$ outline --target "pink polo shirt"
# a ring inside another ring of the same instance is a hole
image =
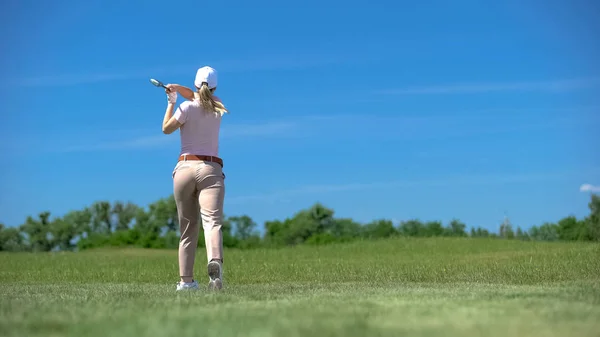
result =
[[[218,113],[206,113],[197,99],[193,101],[186,101],[180,104],[173,116],[182,124],[180,130],[181,150],[180,155],[188,154],[195,155],[218,156],[219,146],[219,136],[221,120],[222,116]],[[215,100],[220,102],[219,97],[213,96]]]

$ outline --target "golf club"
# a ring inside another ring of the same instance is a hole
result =
[[[153,85],[157,87],[161,87],[167,89],[168,91],[168,89],[161,81],[151,78],[150,81]]]

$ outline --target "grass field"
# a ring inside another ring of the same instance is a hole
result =
[[[434,239],[398,239],[316,247],[302,247],[273,250],[227,251],[224,270],[226,289],[218,294],[202,290],[191,293],[174,293],[178,272],[176,251],[138,250],[134,249],[87,251],[78,253],[0,254],[0,335],[7,336],[349,336],[600,336],[600,245],[592,243],[548,243],[495,240],[438,238]],[[206,285],[204,252],[199,251],[195,277]]]

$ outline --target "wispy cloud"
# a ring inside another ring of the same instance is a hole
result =
[[[596,186],[589,184],[583,184],[582,186],[581,184],[580,191],[583,192],[600,192],[600,186]]]
[[[517,82],[477,83],[457,83],[453,84],[402,88],[380,90],[378,93],[394,95],[417,95],[440,94],[470,94],[491,92],[524,91],[557,92],[568,91],[596,85],[600,83],[600,78],[584,78],[582,79],[572,79],[541,81]]]
[[[147,78],[169,74],[181,74],[190,67],[171,67],[156,67],[140,70],[113,71],[95,72],[89,73],[81,72],[73,74],[56,74],[39,76],[23,77],[2,81],[4,86],[17,87],[47,87],[70,86],[103,82],[110,82],[126,80]]]
[[[197,64],[156,66],[139,69],[104,70],[93,72],[80,71],[73,73],[60,73],[38,76],[21,76],[17,78],[4,79],[0,82],[0,86],[21,87],[48,87],[67,86],[138,79],[148,79],[152,77],[175,76],[187,74],[192,78],[195,74],[196,69],[204,64]],[[239,59],[221,60],[205,60],[206,64],[210,64],[222,72],[236,72],[259,71],[306,68],[356,61],[345,57],[340,59],[339,55],[317,54],[272,54],[265,55],[256,55]]]
[[[173,144],[175,140],[174,137],[167,137],[164,135],[159,136],[153,136],[141,137],[127,140],[109,141],[100,142],[95,144],[89,144],[69,146],[62,148],[55,148],[56,152],[88,152],[112,150],[127,150],[149,148],[159,148]]]
[[[254,139],[284,139],[297,138],[306,143],[333,137],[338,143],[345,139],[354,139],[358,133],[372,132],[371,141],[386,139],[420,142],[424,140],[461,138],[486,135],[495,135],[534,131],[551,128],[577,126],[581,123],[561,115],[546,118],[522,117],[528,115],[523,113],[516,114],[500,113],[493,115],[481,113],[468,113],[464,114],[454,114],[419,116],[405,116],[360,114],[314,115],[287,117],[275,120],[267,120],[244,124],[224,124],[221,133],[222,141],[232,141]],[[91,145],[78,143],[74,146],[52,146],[59,152],[69,152],[166,148],[174,146],[180,139],[175,135],[164,136],[159,130],[137,130],[128,133],[122,130],[118,134],[114,132],[99,132]]]
[[[390,180],[386,181],[362,183],[359,182],[351,183],[316,185],[310,185],[268,192],[250,195],[234,196],[228,198],[227,202],[235,204],[243,204],[251,202],[274,202],[284,200],[294,196],[305,195],[321,195],[325,193],[372,190],[376,189],[419,188],[433,188],[443,186],[468,185],[498,185],[514,183],[524,183],[538,181],[546,181],[561,178],[574,173],[572,172],[538,172],[540,173],[520,174],[488,175],[459,175],[428,179],[404,180]]]
[[[63,147],[59,149],[55,148],[57,152],[86,152],[116,150],[149,149],[153,149],[171,146],[179,141],[177,134],[167,135],[161,133],[154,135],[137,137],[133,138],[98,142],[94,144],[87,144]],[[291,122],[274,121],[276,122],[270,122],[251,124],[236,124],[223,126],[221,133],[223,139],[231,139],[240,138],[244,139],[262,137],[280,137],[289,134],[297,125]]]
[[[286,135],[296,127],[297,123],[293,121],[270,121],[265,123],[255,124],[237,124],[224,126],[221,132],[222,137],[226,139],[228,138],[241,137],[260,137],[264,136],[269,137]]]

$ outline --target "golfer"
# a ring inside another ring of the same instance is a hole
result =
[[[214,290],[222,289],[223,282],[222,273],[223,255],[222,234],[221,230],[225,189],[222,159],[218,157],[221,118],[227,111],[219,98],[214,95],[217,85],[217,72],[209,66],[198,68],[194,83],[196,91],[177,84],[168,84],[166,90],[168,102],[162,126],[163,133],[170,134],[180,128],[181,147],[179,159],[172,173],[174,197],[177,206],[179,226],[181,235],[179,246],[179,266],[180,280],[177,285],[176,291],[198,289],[198,283],[193,277],[193,270],[199,233],[199,213],[201,218],[205,239],[207,257],[208,288]],[[178,93],[187,99],[174,111]]]

